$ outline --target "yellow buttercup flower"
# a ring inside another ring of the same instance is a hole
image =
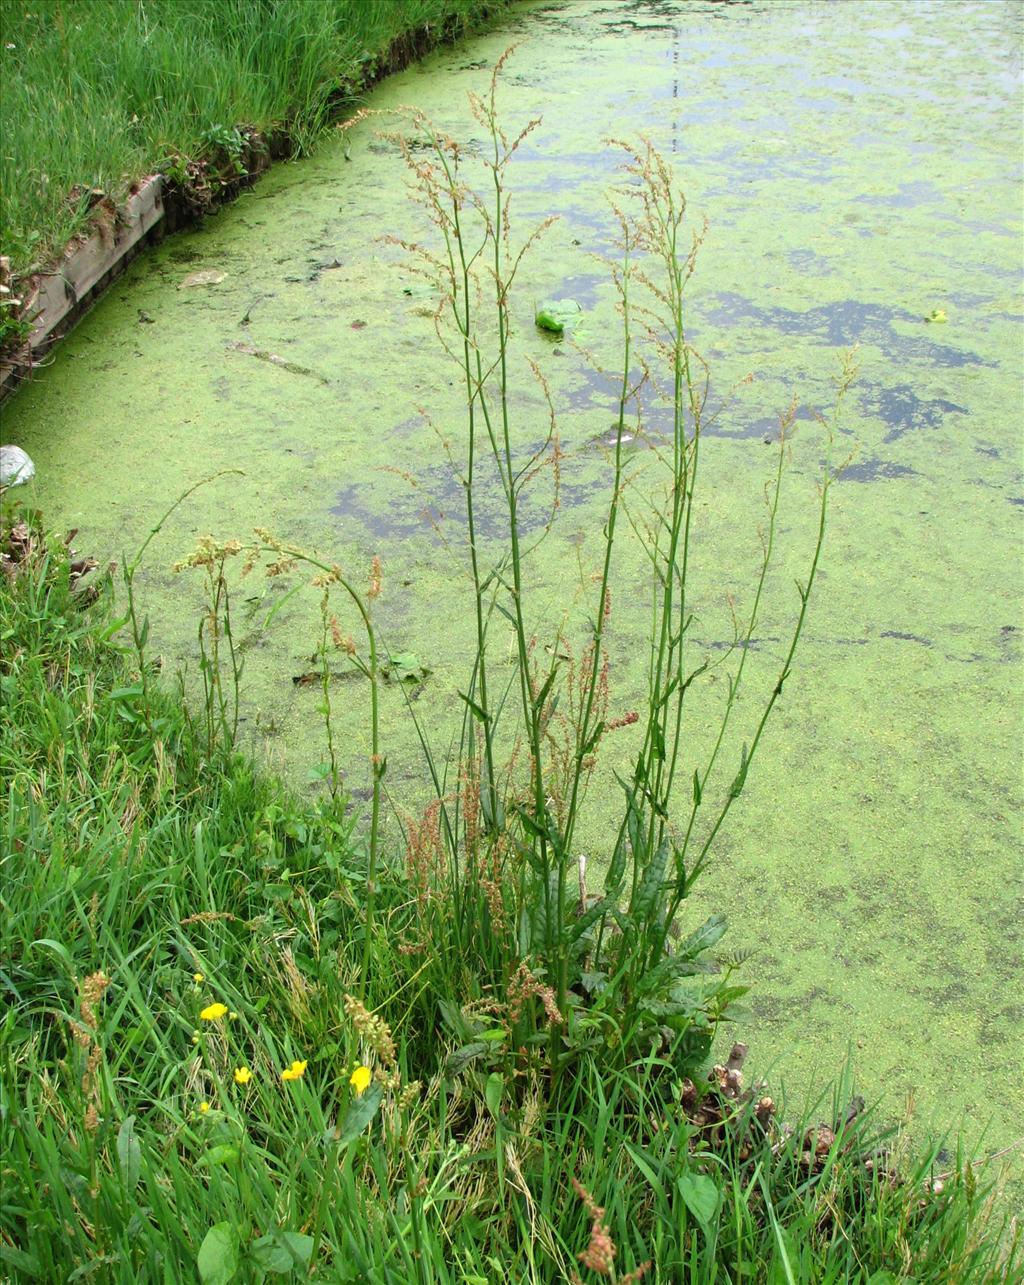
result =
[[[294,1059],[290,1067],[281,1072],[281,1079],[286,1082],[298,1080],[302,1078],[308,1065],[306,1060],[299,1061]]]
[[[372,1080],[372,1074],[369,1067],[360,1064],[353,1072],[350,1078],[350,1084],[354,1090],[357,1096],[361,1096],[369,1086]]]
[[[200,1018],[205,1021],[216,1021],[224,1017],[229,1011],[226,1005],[218,1002],[210,1005],[203,1009],[200,1013]]]
[[[249,1083],[252,1078],[252,1073],[247,1067],[244,1066],[234,1069],[234,1082],[239,1085],[245,1085]]]
[[[197,985],[205,981],[205,975],[200,972],[195,972],[193,975],[193,980]]]
[[[209,1102],[204,1101],[199,1104],[199,1109],[200,1113],[205,1115],[211,1110]]]

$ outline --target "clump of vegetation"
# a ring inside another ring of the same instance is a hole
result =
[[[266,150],[272,137],[281,153],[307,153],[344,103],[350,102],[400,54],[458,32],[495,9],[503,0],[372,0],[236,0],[219,5],[200,0],[41,0],[0,6],[0,53],[4,90],[0,105],[0,126],[5,140],[0,159],[0,248],[18,281],[40,268],[89,225],[99,199],[120,203],[144,176],[162,170],[197,212],[203,212],[223,187],[245,176],[244,156]],[[0,349],[18,339],[9,300],[0,304]]]
[[[792,1124],[764,1084],[744,1082],[744,1046],[709,1068],[712,1040],[743,988],[733,980],[742,957],[721,951],[725,919],[688,920],[689,895],[744,784],[797,651],[819,566],[834,468],[826,463],[785,659],[728,767],[749,647],[772,565],[791,417],[782,416],[779,452],[767,489],[760,568],[725,661],[720,723],[702,761],[689,760],[689,698],[709,666],[688,639],[698,558],[695,507],[709,371],[686,337],[685,298],[701,243],[668,167],[650,146],[626,146],[617,267],[623,354],[602,551],[588,607],[545,639],[531,608],[528,539],[520,517],[527,492],[545,485],[555,522],[562,456],[554,408],[539,444],[517,430],[510,296],[522,259],[545,229],[514,243],[506,179],[517,148],[536,123],[509,137],[496,114],[497,66],[489,97],[471,101],[492,149],[475,159],[415,113],[399,136],[437,244],[406,246],[438,288],[437,331],[461,374],[467,427],[449,460],[464,486],[475,651],[462,695],[465,712],[457,753],[438,755],[411,699],[435,797],[406,827],[405,851],[388,851],[379,838],[387,760],[376,711],[386,666],[373,606],[386,585],[379,559],[353,574],[261,529],[248,539],[203,537],[178,568],[203,577],[208,601],[198,627],[202,699],[191,709],[157,682],[128,564],[126,613],[117,619],[110,577],[85,601],[68,552],[23,521],[5,538],[9,583],[0,597],[1,679],[8,715],[0,732],[0,764],[7,801],[2,937],[8,1000],[0,1051],[5,1204],[0,1212],[0,1260],[26,1278],[261,1280],[273,1275],[374,1282],[599,1281],[994,1281],[1017,1269],[1019,1245],[1003,1233],[994,1193],[964,1155],[939,1169],[936,1150],[914,1159],[852,1099],[848,1086]],[[329,762],[322,800],[303,805],[236,748],[241,667],[231,608],[237,578],[260,571],[273,577],[304,574],[318,601],[318,657]],[[618,542],[628,528],[646,555],[651,606],[647,697],[642,709],[610,715],[607,646]],[[365,828],[347,811],[335,764],[330,677],[340,657],[370,688],[370,814]],[[629,728],[638,746],[603,869],[588,871],[574,840],[603,738]],[[500,485],[502,537],[485,541],[478,529],[485,467]],[[657,385],[666,390],[673,429],[665,438],[644,431],[643,404]],[[649,444],[652,474],[641,485],[623,466],[626,429]],[[854,372],[847,362],[838,380],[839,402]]]

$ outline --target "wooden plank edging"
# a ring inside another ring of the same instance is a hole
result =
[[[34,318],[27,342],[29,360],[0,362],[0,399],[12,392],[46,351],[66,333],[112,280],[119,276],[142,247],[146,237],[164,218],[164,177],[157,173],[142,180],[137,189],[115,213],[106,219],[97,219],[87,237],[68,246],[57,266],[45,273],[37,274],[30,285],[26,312]]]

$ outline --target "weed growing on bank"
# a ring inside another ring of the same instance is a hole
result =
[[[517,421],[519,365],[509,299],[521,261],[544,229],[514,241],[507,176],[522,138],[505,134],[494,103],[502,58],[487,98],[471,100],[492,151],[476,160],[414,113],[398,135],[436,240],[406,247],[437,287],[437,329],[464,387],[465,430],[449,457],[466,495],[468,602],[477,640],[462,693],[462,739],[449,755],[433,749],[428,718],[412,705],[435,798],[407,824],[404,852],[379,841],[388,760],[375,710],[384,667],[373,605],[387,585],[378,559],[355,573],[260,529],[246,539],[203,537],[179,569],[202,578],[208,596],[197,634],[202,700],[189,708],[157,682],[129,563],[126,614],[117,618],[109,580],[87,602],[67,551],[24,522],[7,535],[9,578],[0,600],[5,701],[0,764],[7,803],[2,928],[8,999],[0,1053],[4,1179],[0,1260],[28,1279],[261,1280],[273,1275],[369,1282],[601,1281],[999,1281],[1020,1266],[1015,1230],[1004,1233],[991,1175],[961,1155],[939,1166],[937,1149],[912,1157],[842,1085],[799,1120],[746,1072],[742,1043],[708,1068],[713,1038],[738,995],[739,954],[723,952],[724,918],[692,919],[688,897],[743,786],[798,650],[822,552],[833,468],[826,462],[816,494],[817,518],[778,671],[753,713],[738,697],[774,556],[790,419],[782,416],[777,464],[766,488],[759,569],[721,668],[725,693],[705,757],[690,759],[691,696],[710,666],[688,637],[700,564],[694,532],[709,372],[687,339],[685,299],[701,243],[668,167],[649,145],[624,146],[619,286],[623,359],[602,548],[588,603],[545,636],[530,596],[530,547],[556,523],[563,456],[554,407],[540,442],[527,443]],[[236,748],[241,668],[231,608],[238,582],[258,574],[299,577],[314,591],[330,787],[317,804],[300,803]],[[608,646],[619,541],[632,532],[649,570],[648,690],[635,719],[608,717]],[[329,660],[341,657],[370,687],[372,805],[365,827],[350,815],[336,774]],[[588,871],[574,840],[602,741],[625,721],[637,747],[603,868]],[[523,500],[539,487],[549,496],[550,519],[540,535],[524,532]],[[476,522],[496,478],[503,520],[501,538],[484,540]],[[645,430],[646,399],[660,392],[671,410],[669,435]],[[625,465],[626,422],[650,451],[643,477]],[[848,363],[838,379],[839,402],[853,374]],[[730,759],[739,718],[749,723]]]

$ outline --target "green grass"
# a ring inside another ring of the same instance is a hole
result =
[[[809,1169],[800,1121],[792,1134],[752,1123],[753,1102],[735,1105],[730,1127],[700,1129],[682,1102],[676,1065],[653,1049],[620,1063],[583,1051],[555,1089],[539,1058],[502,1049],[500,1009],[487,1009],[457,960],[453,931],[430,942],[431,963],[401,947],[417,928],[416,880],[393,855],[381,865],[368,972],[363,973],[367,902],[365,841],[338,805],[303,803],[240,755],[208,744],[205,727],[151,677],[145,696],[131,654],[119,649],[109,585],[91,607],[74,586],[63,547],[55,543],[0,586],[3,817],[0,1068],[0,1261],[13,1280],[190,1281],[243,1281],[312,1275],[323,1281],[445,1282],[597,1280],[577,1259],[588,1245],[592,1222],[571,1184],[576,1178],[602,1207],[620,1277],[650,1258],[648,1280],[708,1282],[992,1282],[1016,1278],[989,1169],[973,1170],[963,1155],[939,1165],[935,1149],[915,1157],[862,1116]],[[391,1029],[394,1056],[352,1002],[366,979],[366,1002]],[[841,1117],[848,1088],[812,1108],[808,1121]],[[356,1063],[382,1073],[361,1098],[349,1084]],[[281,1081],[294,1059],[308,1064],[300,1080]],[[229,1015],[203,1022],[202,1009],[222,1002]],[[235,1083],[235,1068],[251,1071],[249,1084]],[[437,933],[455,917],[434,916]]]
[[[356,95],[398,37],[457,30],[497,7],[493,0],[37,0],[0,0],[0,71],[4,87],[0,103],[0,253],[10,257],[16,276],[43,264],[87,221],[90,189],[98,188],[120,201],[136,180],[160,168],[183,174],[188,161],[224,155],[236,142],[235,127],[250,126],[264,134],[286,130],[296,151],[307,151],[324,128],[338,99]]]

